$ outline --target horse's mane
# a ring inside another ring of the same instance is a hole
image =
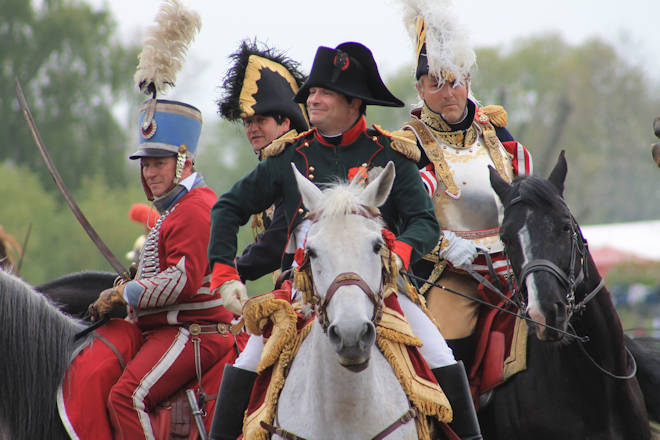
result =
[[[568,209],[556,187],[551,182],[533,175],[516,178],[512,183],[513,190],[512,193],[518,195],[522,201],[535,207],[549,207],[556,211]]]
[[[59,312],[45,297],[37,293],[26,283],[18,277],[0,271],[0,388],[2,392],[0,399],[0,438],[9,428],[10,438],[23,439],[54,438],[53,433],[60,425],[57,415],[56,402],[56,391],[63,378],[74,351],[88,341],[75,341],[75,335],[85,327],[80,323]]]
[[[359,212],[366,208],[361,202],[359,196],[365,188],[357,183],[351,183],[344,181],[336,181],[326,185],[323,190],[324,200],[323,206],[316,218],[319,221],[324,221],[335,220],[348,214]],[[378,221],[383,224],[382,220],[379,217]]]
[[[66,274],[60,277],[41,284],[34,287],[37,291],[49,290],[63,286],[69,286],[76,283],[84,281],[89,282],[88,280],[92,278],[95,280],[104,281],[112,281],[117,275],[113,273],[109,272],[90,270],[86,271],[83,271]]]

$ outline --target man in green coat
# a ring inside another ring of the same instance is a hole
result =
[[[416,166],[419,155],[416,143],[378,128],[368,129],[364,116],[367,105],[400,107],[404,104],[393,96],[382,82],[371,51],[360,43],[348,42],[334,48],[320,47],[317,51],[309,78],[294,97],[295,102],[306,103],[312,129],[294,138],[280,138],[267,147],[267,159],[220,197],[212,210],[212,228],[209,249],[209,260],[213,270],[211,290],[218,289],[228,309],[238,315],[247,297],[245,286],[241,283],[234,265],[237,244],[236,237],[239,226],[246,223],[251,215],[261,211],[281,197],[288,226],[287,253],[302,248],[310,222],[304,219],[306,214],[291,167],[292,162],[302,174],[319,186],[341,179],[362,179],[366,182],[392,160],[396,171],[395,181],[387,201],[380,208],[384,221],[397,238],[392,249],[405,269],[432,249],[438,239],[439,229],[430,198],[426,194]],[[254,377],[261,350],[250,342],[239,358],[242,372],[223,377],[219,399],[230,398],[236,402],[234,415],[217,413],[211,435],[213,439],[235,438],[239,432],[248,397],[244,395],[249,374]],[[398,300],[415,333],[423,342],[420,352],[435,373],[439,368],[456,362],[444,339],[426,315],[403,293]],[[224,422],[215,424],[219,417],[225,417]],[[232,384],[226,379],[232,376]]]

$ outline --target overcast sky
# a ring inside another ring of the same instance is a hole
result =
[[[256,37],[283,51],[301,63],[308,73],[318,45],[334,47],[345,41],[359,41],[372,50],[383,76],[394,73],[402,66],[412,61],[412,44],[401,19],[399,0],[332,0],[328,1],[258,0],[237,1],[213,0],[182,0],[184,4],[198,12],[202,18],[202,30],[191,46],[186,64],[177,79],[177,88],[167,94],[167,98],[186,100],[202,109],[206,118],[214,117],[216,100],[219,94],[217,87],[228,66],[227,58],[237,47],[241,39]],[[598,36],[616,45],[636,64],[643,66],[646,71],[656,75],[660,68],[660,32],[657,27],[660,16],[660,0],[561,0],[545,1],[523,0],[456,0],[463,21],[470,31],[474,47],[493,46],[509,47],[513,39],[556,30],[569,42],[577,44],[590,37]],[[152,23],[161,0],[87,0],[95,7],[108,7],[118,20],[121,39],[127,41],[140,41],[144,29]]]

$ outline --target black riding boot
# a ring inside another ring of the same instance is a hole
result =
[[[245,411],[248,405],[249,399],[257,374],[250,371],[235,367],[232,364],[225,365],[221,383],[216,401],[212,425],[209,437],[212,440],[234,440],[241,434]]]
[[[450,365],[433,369],[432,371],[442,389],[450,402],[453,412],[453,420],[449,425],[456,434],[463,440],[478,440],[482,439],[480,428],[471,395],[467,376],[462,362],[458,360],[457,364]]]
[[[447,344],[451,348],[455,358],[458,361],[462,361],[465,369],[468,373],[471,370],[475,355],[475,351],[477,343],[477,336],[476,332],[469,336],[455,339],[446,339]]]

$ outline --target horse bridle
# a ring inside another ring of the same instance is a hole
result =
[[[540,271],[548,272],[555,276],[566,290],[567,321],[570,328],[575,332],[570,323],[571,318],[585,309],[588,302],[600,292],[604,286],[605,280],[601,277],[599,283],[579,302],[575,303],[575,288],[585,280],[588,245],[576,220],[569,210],[571,225],[571,257],[568,275],[554,263],[546,259],[537,259],[530,261],[522,267],[520,279],[515,281],[517,285],[513,294],[519,297],[519,301],[523,301],[522,291],[525,287],[525,279],[532,273]],[[593,365],[597,367],[601,372],[616,380],[628,380],[634,377],[637,371],[637,362],[628,348],[624,346],[627,355],[632,361],[631,372],[621,375],[614,374],[601,366],[587,351],[582,343],[588,341],[588,337],[573,335],[580,349]],[[509,206],[521,202],[521,197],[517,196],[510,202]],[[576,262],[579,258],[579,273],[575,275]],[[507,254],[507,263],[512,267],[510,262]]]
[[[524,297],[522,293],[525,288],[525,280],[531,273],[543,271],[552,274],[566,290],[565,296],[567,311],[567,319],[570,320],[574,313],[578,313],[585,309],[587,303],[600,291],[604,285],[604,279],[601,279],[598,285],[578,303],[576,303],[575,293],[576,287],[584,281],[587,262],[586,258],[587,252],[587,241],[584,237],[573,215],[570,215],[571,225],[571,254],[568,274],[562,269],[550,260],[544,259],[535,259],[528,262],[522,267],[520,276],[516,281],[517,286],[514,291],[514,295],[518,297],[522,303]],[[509,206],[522,202],[522,198],[519,195],[511,200]],[[575,273],[578,260],[579,260],[579,270],[577,274]],[[511,264],[507,254],[507,262],[511,268]]]
[[[359,287],[367,296],[374,306],[371,322],[375,325],[379,322],[383,312],[384,297],[382,280],[385,277],[381,276],[381,284],[378,291],[374,292],[359,274],[352,272],[343,272],[337,275],[330,284],[327,290],[324,299],[319,295],[312,276],[309,256],[306,252],[303,262],[298,270],[306,272],[308,277],[312,284],[313,292],[311,296],[311,302],[315,309],[316,314],[323,329],[326,334],[329,326],[329,321],[327,313],[327,308],[336,291],[341,287],[352,285]],[[380,214],[378,210],[362,204],[358,209],[350,211],[349,214],[360,215],[369,219],[375,219],[380,218]],[[306,218],[315,223],[320,216],[321,211],[309,212]]]

